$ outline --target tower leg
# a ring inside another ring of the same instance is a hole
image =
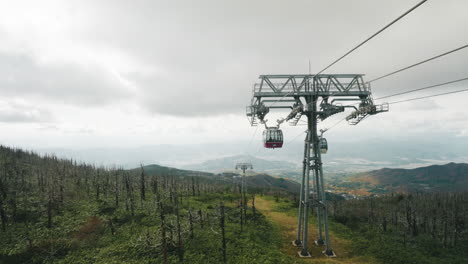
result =
[[[320,199],[323,206],[323,216],[325,232],[325,242],[326,248],[324,252],[327,256],[334,257],[336,257],[331,247],[331,243],[329,235],[328,222],[328,214],[326,202],[326,197],[324,189],[323,171],[321,159],[321,154],[319,150],[318,154],[318,158],[317,163],[319,170],[320,181],[321,197]]]
[[[305,152],[306,154],[306,165],[305,182],[304,205],[304,219],[302,248],[299,254],[302,257],[309,257],[311,256],[308,250],[308,226],[309,208],[310,186],[310,151],[311,133],[310,128],[307,134],[307,147]],[[312,120],[309,113],[308,117],[309,125]]]
[[[304,190],[306,169],[307,155],[307,149],[308,145],[307,140],[307,135],[306,137],[304,147],[303,167],[302,172],[302,178],[301,182],[300,193],[298,211],[298,224],[297,231],[296,240],[291,243],[296,246],[300,246],[302,243],[301,237],[302,233],[303,210],[304,202]]]
[[[323,211],[321,206],[317,206],[316,210],[317,214],[318,222],[318,237],[316,241],[317,246],[318,245],[322,245],[324,244],[323,237],[323,230],[322,232],[323,223],[322,218],[323,220]],[[321,201],[320,196],[321,193],[320,188],[320,183],[318,171],[317,167],[315,167],[315,172],[314,185],[315,189],[314,190],[316,193],[317,197],[316,197],[319,202]]]

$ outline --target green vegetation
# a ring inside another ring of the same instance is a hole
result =
[[[434,240],[429,237],[424,235],[413,238],[404,237],[397,233],[393,232],[383,232],[370,224],[362,223],[358,224],[352,228],[332,221],[331,228],[338,236],[351,240],[353,242],[352,247],[354,252],[364,255],[372,256],[384,263],[412,263],[425,264],[448,263],[446,264],[466,263],[467,256],[466,252],[451,249],[443,248],[440,242]]]
[[[335,230],[341,230],[340,234],[353,240],[356,248],[380,259],[385,263],[465,263],[468,258],[468,232],[466,228],[468,207],[468,193],[434,193],[432,194],[393,194],[384,196],[335,202],[329,207],[331,215],[333,215],[336,222],[343,224],[350,229],[348,230],[341,228],[335,224]]]
[[[290,247],[290,237],[286,241],[283,226],[294,229],[297,211],[297,197],[285,195],[276,186],[292,186],[288,180],[263,178],[276,185],[262,190],[261,184],[250,189],[262,194],[266,190],[273,190],[275,196],[260,196],[263,208],[274,205],[264,216],[253,205],[255,196],[247,197],[250,205],[246,208],[236,186],[213,175],[156,166],[144,167],[128,171],[116,168],[100,168],[50,156],[41,157],[32,153],[0,147],[0,263],[243,263],[301,263],[306,261],[294,259],[295,249]],[[468,197],[466,193],[438,193],[432,194],[392,195],[362,199],[344,200],[337,196],[328,194],[331,235],[339,258],[332,260],[320,256],[319,248],[312,249],[320,262],[363,263],[466,263],[468,249],[467,212]],[[310,226],[316,226],[316,220],[312,217]]]
[[[227,263],[290,263],[290,258],[280,251],[279,233],[265,218],[251,207],[244,213],[239,203],[240,196],[231,185],[224,185],[210,178],[181,176],[174,173],[148,174],[142,169],[128,171],[113,169],[98,168],[52,157],[40,157],[31,153],[0,147],[0,213],[2,226],[0,230],[0,263],[223,263],[223,230],[225,234]]]
[[[347,177],[345,182],[341,181],[334,181],[334,186],[346,189],[364,189],[371,193],[377,194],[381,193],[402,192],[400,191],[411,192],[450,192],[463,191],[468,189],[468,164],[449,163],[444,165],[435,165],[411,169],[387,169],[389,168],[360,173]]]
[[[467,193],[462,194],[406,195],[398,195],[341,201],[337,200],[329,204],[330,228],[333,237],[351,241],[349,257],[356,256],[366,256],[373,257],[382,263],[420,263],[424,264],[441,263],[465,263],[468,258],[468,234],[465,226],[467,214]],[[295,201],[289,198],[277,198],[266,198],[275,201],[275,211],[284,213],[287,215],[297,217],[297,205]],[[389,215],[384,221],[383,216],[387,214],[397,216],[397,222],[393,223]],[[316,225],[315,216],[311,217],[311,224]],[[432,210],[437,208],[438,213]],[[426,218],[424,212],[428,213]]]

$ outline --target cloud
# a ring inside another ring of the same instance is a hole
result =
[[[54,120],[53,115],[46,109],[34,106],[19,102],[13,102],[0,102],[0,122],[7,123],[36,123],[53,122]]]
[[[236,78],[225,73],[211,74],[206,74],[205,72],[195,71],[161,77],[147,76],[133,76],[129,77],[141,91],[138,101],[143,109],[151,113],[156,113],[173,116],[215,116],[234,113],[244,115],[245,107],[249,102],[250,91],[244,88],[249,87],[250,83],[247,78],[243,80]],[[236,72],[242,76],[243,72]]]
[[[408,106],[408,110],[420,111],[431,110],[441,109],[442,107],[434,100],[429,98],[424,100],[415,101],[411,104]]]
[[[23,125],[39,129],[26,130],[24,135],[17,134],[18,126],[3,125],[2,131],[18,142],[28,139],[36,145],[39,134],[58,144],[84,145],[82,139],[90,145],[134,143],[178,142],[182,139],[200,142],[234,140],[251,137],[253,130],[245,120],[245,106],[250,103],[252,87],[259,74],[282,74],[307,73],[310,59],[312,73],[317,72],[418,2],[405,0],[385,1],[360,0],[350,1],[335,0],[323,1],[296,0],[292,2],[269,0],[247,1],[186,0],[164,1],[137,0],[133,1],[105,0],[62,1],[56,0],[28,1],[0,1],[0,99],[10,102],[15,98],[23,99],[27,107],[3,106],[1,122],[37,122],[41,124]],[[466,44],[468,21],[466,0],[454,0],[449,2],[429,1],[332,67],[326,73],[364,73],[365,81]],[[356,127],[347,127],[344,122],[327,133],[338,138],[398,137],[403,133],[422,135],[429,130],[466,136],[467,130],[464,103],[462,94],[389,106],[391,112],[370,117]],[[468,64],[467,49],[372,83],[374,96],[379,97],[465,77]],[[429,90],[427,94],[459,89],[466,82]],[[292,138],[305,128],[288,128],[284,125],[283,130]],[[330,126],[346,115],[342,113],[318,125]],[[398,97],[389,98],[388,102],[425,95],[419,92]],[[272,122],[285,114],[272,110],[267,118]],[[40,122],[54,122],[52,127]]]
[[[6,39],[0,46],[5,53],[1,60],[14,65],[16,69],[7,70],[17,83],[0,83],[4,89],[15,90],[25,96],[37,95],[68,104],[96,106],[128,100],[150,112],[179,116],[210,116],[230,113],[243,114],[245,105],[250,101],[252,85],[260,74],[307,72],[307,60],[311,59],[312,71],[317,71],[348,50],[354,44],[400,14],[410,6],[407,1],[394,1],[385,4],[367,0],[350,3],[341,1],[312,1],[297,0],[294,6],[301,6],[292,13],[284,11],[292,7],[281,1],[220,1],[204,0],[195,2],[189,1],[81,1],[77,2],[59,1],[43,1],[37,6],[20,3],[0,6],[0,35]],[[367,73],[371,78],[455,47],[464,40],[462,34],[455,34],[446,30],[449,23],[439,12],[450,12],[459,30],[468,29],[468,21],[460,6],[467,5],[462,1],[451,4],[428,3],[332,68],[330,72],[347,72]],[[407,75],[376,83],[374,87],[378,95],[409,89],[418,85],[453,78],[460,69],[468,67],[467,60],[456,59],[440,68],[412,71]],[[426,45],[434,42],[434,36],[447,41]]]
[[[0,79],[0,91],[3,96],[47,99],[51,101],[67,104],[97,106],[115,102],[133,96],[126,87],[114,76],[104,70],[97,67],[81,67],[72,64],[52,65],[47,64],[42,65],[26,55],[9,55],[0,53],[0,72],[2,72]]]

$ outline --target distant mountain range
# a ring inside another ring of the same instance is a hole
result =
[[[217,172],[232,171],[235,169],[235,165],[240,162],[248,162],[253,163],[254,171],[261,172],[265,172],[279,170],[294,170],[297,168],[296,164],[290,162],[278,160],[269,160],[263,159],[248,155],[237,155],[215,159],[196,164],[182,166],[182,168],[187,169],[202,171]]]
[[[240,175],[236,173],[224,173],[216,174],[208,172],[202,172],[194,170],[187,170],[179,169],[152,164],[152,165],[143,166],[144,171],[148,175],[163,175],[185,177],[200,177],[212,179],[216,179],[222,181],[226,183],[236,181],[233,177]],[[292,192],[298,192],[300,187],[299,183],[288,179],[273,177],[269,175],[265,174],[254,174],[256,175],[246,176],[246,185],[251,188],[260,188],[272,190],[280,190]],[[139,171],[142,168],[135,168],[131,171],[135,170]]]
[[[111,148],[95,148],[71,149],[59,148],[35,149],[40,153],[54,153],[60,157],[70,158],[98,165],[112,166],[114,164],[128,168],[138,167],[140,163],[147,164],[158,164],[171,167],[206,170],[211,171],[232,168],[236,160],[229,161],[230,157],[249,155],[267,161],[275,161],[264,167],[261,160],[257,166],[255,159],[250,158],[257,172],[269,170],[268,174],[273,174],[270,170],[282,170],[281,173],[290,173],[292,178],[301,171],[293,168],[302,166],[303,142],[299,139],[290,142],[286,142],[282,149],[271,150],[263,149],[260,142],[255,141],[250,145],[248,141],[201,144],[159,145]],[[445,164],[449,162],[468,162],[468,140],[440,135],[435,141],[433,137],[411,137],[375,138],[358,139],[353,134],[348,138],[328,136],[329,152],[322,156],[325,172],[348,173],[361,172],[383,168],[404,168],[408,169],[437,164]],[[222,164],[219,159],[226,158],[226,163]]]
[[[450,163],[443,165],[435,165],[411,169],[392,169],[388,168],[355,174],[344,179],[333,181],[334,188],[343,188],[359,190],[363,193],[380,193],[397,191],[410,192],[464,191],[468,190],[468,164],[464,163]]]
[[[412,169],[399,169],[387,168],[365,172],[331,177],[327,177],[327,187],[335,192],[344,192],[361,195],[379,194],[393,192],[431,192],[464,191],[468,190],[468,164],[464,163],[450,163],[443,165],[434,165]],[[272,168],[295,167],[294,164],[284,162],[263,160],[248,156],[239,155],[231,157],[218,159],[192,166],[190,166],[190,170],[179,169],[157,165],[153,165],[143,166],[147,174],[185,176],[194,176],[221,180],[227,182],[232,181],[234,176],[239,175],[240,172],[236,172],[232,169],[236,162],[252,161],[260,170],[264,170]],[[246,182],[249,187],[256,188],[254,187],[282,190],[293,192],[299,191],[299,183],[284,176],[276,177],[266,173],[258,173],[252,172],[246,178]],[[228,172],[225,172],[216,174],[215,172],[221,172],[225,166]],[[210,170],[213,172],[201,172]],[[141,168],[136,168],[132,170],[138,170]]]
[[[205,172],[195,171],[189,170],[185,170],[174,168],[162,166],[154,164],[151,165],[143,166],[143,168],[146,174],[153,175],[158,175],[179,176],[195,176],[200,177],[198,176],[207,177],[214,177],[215,175],[211,173]],[[130,169],[133,170],[141,170],[141,168],[133,168],[135,169]]]

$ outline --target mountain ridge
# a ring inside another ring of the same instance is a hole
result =
[[[420,192],[445,191],[462,191],[468,189],[468,163],[457,163],[451,162],[443,165],[433,165],[411,169],[402,169],[384,168],[367,172],[359,173],[353,175],[348,179],[354,183],[360,183],[368,189],[373,188],[389,191]]]
[[[254,171],[265,171],[282,170],[286,169],[291,170],[297,168],[296,164],[287,161],[275,160],[269,160],[256,157],[249,155],[234,155],[232,156],[223,157],[221,158],[208,160],[200,163],[182,166],[182,168],[186,169],[207,171],[212,172],[217,172],[230,171],[234,170],[236,163],[241,162],[251,162],[254,167]]]

